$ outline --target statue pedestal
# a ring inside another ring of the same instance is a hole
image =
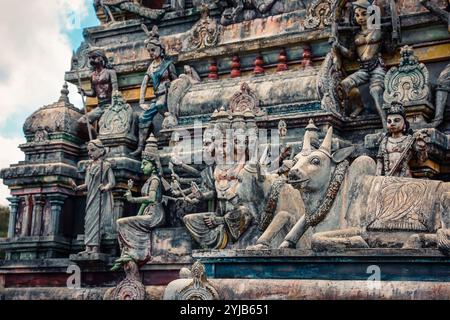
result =
[[[111,157],[122,156],[127,156],[137,148],[137,140],[135,136],[131,134],[124,134],[118,135],[114,134],[108,135],[104,135],[100,134],[98,137],[103,143],[105,147],[109,149],[107,154]]]
[[[448,265],[450,258],[443,255],[440,251],[433,249],[348,249],[337,252],[316,252],[309,250],[274,249],[257,251],[243,250],[229,250],[193,251],[193,260],[200,260],[205,266],[208,279],[304,279],[327,280],[367,280],[372,273],[367,271],[370,266],[375,265],[381,269],[381,281],[450,281],[450,269]]]
[[[407,299],[448,299],[450,292],[450,270],[448,266],[450,257],[445,257],[438,250],[424,249],[417,250],[395,249],[362,249],[344,250],[337,252],[318,253],[308,250],[275,250],[251,251],[245,250],[193,251],[193,259],[199,259],[205,268],[209,284],[216,290],[220,300],[251,300],[282,299],[286,300],[347,299]],[[165,299],[172,299],[176,297],[175,293],[186,287],[193,280],[179,279],[169,284],[165,293]]]
[[[408,122],[410,123],[412,129],[420,129],[426,127],[431,122],[434,117],[434,106],[430,102],[426,101],[420,101],[418,102],[406,102],[404,105]]]
[[[102,253],[77,253],[79,254],[74,254],[70,255],[69,260],[81,266],[85,265],[96,264],[106,264],[110,261],[110,256],[106,254]]]

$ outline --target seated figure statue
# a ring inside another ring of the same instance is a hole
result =
[[[140,204],[141,206],[137,216],[122,218],[117,221],[118,237],[121,250],[121,257],[115,263],[112,270],[117,270],[124,265],[127,274],[131,272],[134,278],[138,278],[138,267],[149,261],[151,257],[151,231],[155,228],[161,226],[165,221],[165,214],[162,203],[162,189],[160,163],[156,139],[152,134],[147,141],[146,147],[143,153],[142,168],[144,175],[149,176],[141,191],[142,197],[133,197],[131,191],[133,184],[132,180],[129,183],[129,189],[125,195],[128,202]]]
[[[245,144],[234,142],[234,148],[230,148],[225,139],[220,144],[216,142],[217,149],[215,154],[216,164],[214,171],[214,176],[215,192],[217,196],[217,205],[216,212],[211,212],[186,215],[183,220],[187,228],[194,240],[206,249],[225,249],[230,242],[237,242],[249,227],[252,220],[252,215],[248,209],[242,206],[237,193],[238,181],[238,177],[245,164],[246,148]],[[199,199],[203,199],[202,190],[194,188],[193,195]],[[230,159],[230,150],[234,150],[234,161],[227,163],[223,160]]]

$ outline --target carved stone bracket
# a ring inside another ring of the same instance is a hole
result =
[[[343,80],[343,72],[341,68],[341,63],[340,56],[332,49],[327,55],[322,65],[317,78],[317,88],[318,94],[321,100],[321,105],[322,109],[338,114],[343,115],[345,111],[345,94],[340,82]]]
[[[307,14],[305,18],[304,25],[305,29],[309,29],[322,28],[331,26],[332,22],[332,17],[333,13],[332,10],[332,0],[314,0],[307,9]]]
[[[240,112],[244,113],[247,110],[251,110],[254,114],[262,116],[263,112],[260,108],[260,103],[259,99],[254,91],[250,89],[249,85],[244,82],[241,86],[240,92],[235,93],[230,100],[229,105],[229,110],[234,113],[235,112]]]
[[[205,266],[199,261],[194,263],[191,269],[192,282],[187,286],[182,289],[177,295],[177,300],[219,300],[219,295],[216,289],[209,282],[206,277]]]
[[[126,134],[130,132],[132,126],[133,114],[133,110],[131,106],[125,102],[120,92],[116,92],[114,95],[113,102],[116,98],[116,102],[107,108],[105,112],[102,116],[99,122],[99,132],[100,136],[109,135],[121,135]]]
[[[190,51],[205,48],[214,47],[219,43],[221,31],[221,25],[214,19],[210,17],[210,12],[208,6],[202,6],[202,11],[201,18],[193,27],[190,31],[190,36],[187,37],[187,41],[185,43],[183,51]]]
[[[431,118],[434,108],[429,101],[430,96],[429,79],[429,73],[426,67],[423,63],[419,63],[412,48],[408,46],[404,46],[400,51],[401,59],[398,67],[392,67],[387,73],[385,79],[385,89],[383,97],[386,103],[390,103],[396,101],[402,102],[406,109],[407,117],[411,124],[415,127],[426,123],[426,118]]]
[[[385,87],[384,98],[387,103],[395,101],[400,101],[404,104],[412,104],[423,103],[423,101],[428,101],[430,95],[429,82],[429,72],[424,64],[418,62],[418,58],[415,56],[412,48],[408,46],[404,46],[400,51],[401,57],[399,66],[391,68],[387,73],[385,79]]]
[[[133,261],[129,261],[124,267],[126,278],[122,281],[114,288],[106,292],[104,298],[106,300],[145,300],[147,296],[146,293],[145,285],[142,283],[138,265]]]

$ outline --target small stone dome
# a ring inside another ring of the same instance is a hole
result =
[[[61,95],[58,101],[50,105],[44,106],[39,109],[26,119],[23,128],[26,137],[29,142],[34,141],[36,136],[42,136],[42,134],[63,133],[67,133],[77,137],[78,133],[79,127],[78,121],[83,114],[80,110],[70,103],[68,96],[69,92],[67,83],[65,83],[61,91]]]

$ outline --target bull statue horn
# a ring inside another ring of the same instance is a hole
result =
[[[264,182],[265,178],[263,174],[262,173],[261,166],[259,162],[257,163],[256,164],[257,178],[258,182]]]
[[[333,135],[333,127],[330,127],[327,132],[327,134],[319,149],[325,153],[331,158],[332,137]]]
[[[303,146],[301,152],[302,153],[307,153],[311,152],[311,147],[310,136],[309,131],[306,131],[304,135]]]

